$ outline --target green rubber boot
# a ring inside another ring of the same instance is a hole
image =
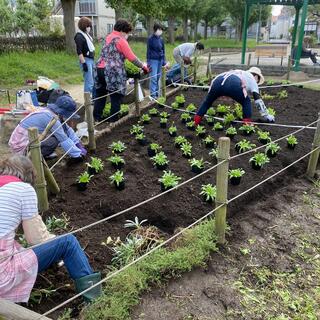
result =
[[[97,283],[101,280],[101,274],[102,273],[98,272],[80,278],[75,280],[75,285],[77,293],[79,293]],[[82,296],[85,302],[88,303],[92,302],[95,299],[102,295],[102,289],[101,284],[84,293]]]

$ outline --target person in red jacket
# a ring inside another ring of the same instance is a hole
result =
[[[102,50],[101,55],[97,63],[96,88],[96,93],[95,98],[99,98],[111,92],[111,116],[114,115],[110,120],[112,122],[117,120],[117,116],[115,115],[120,109],[121,104],[126,92],[126,83],[127,77],[124,65],[125,59],[128,60],[138,67],[142,69],[145,73],[149,73],[148,65],[141,62],[133,52],[129,45],[127,40],[130,32],[133,30],[132,26],[127,20],[119,19],[115,24],[113,32],[106,37],[104,46]],[[102,118],[102,113],[106,102],[106,98],[101,98],[94,101],[94,117],[96,121],[100,121]]]

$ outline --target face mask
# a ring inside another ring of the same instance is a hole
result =
[[[87,27],[86,29],[86,33],[88,33],[89,34],[91,30],[91,27]]]
[[[155,35],[160,36],[162,35],[163,31],[160,29],[158,29],[155,33]]]

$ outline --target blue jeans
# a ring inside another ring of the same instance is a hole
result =
[[[250,96],[245,97],[243,91],[241,81],[239,77],[234,75],[230,75],[226,80],[222,86],[222,83],[225,77],[220,76],[215,79],[207,96],[197,113],[198,116],[203,116],[212,105],[215,100],[222,96],[226,96],[231,98],[237,102],[242,105],[243,118],[251,118],[252,112]]]
[[[166,83],[169,84],[173,82],[181,82],[181,68],[180,64],[176,63],[171,68],[167,73],[166,78]],[[187,72],[187,68],[184,68],[184,77],[186,80],[188,75]]]
[[[148,60],[148,64],[151,68],[150,79],[150,94],[153,98],[157,98],[159,95],[159,82],[161,75],[162,60]]]
[[[38,272],[42,272],[58,261],[63,260],[66,267],[72,279],[78,279],[84,276],[89,275],[93,273],[93,271],[83,250],[82,250],[78,241],[73,235],[70,235],[54,240],[46,244],[41,245],[33,249],[37,257],[38,261]]]
[[[88,67],[88,71],[86,72],[83,71],[82,64],[80,64],[80,69],[82,70],[84,79],[84,92],[88,92],[92,93],[94,85],[94,59],[89,58],[85,57],[85,61]]]

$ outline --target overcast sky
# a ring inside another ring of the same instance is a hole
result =
[[[281,10],[283,6],[281,5],[273,5],[272,8],[272,15],[277,16],[281,13]]]

